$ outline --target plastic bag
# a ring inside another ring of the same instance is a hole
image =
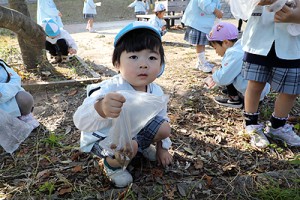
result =
[[[132,144],[132,140],[147,123],[158,114],[161,110],[165,108],[168,101],[168,95],[158,96],[143,92],[129,91],[117,91],[125,97],[126,101],[123,105],[122,110],[119,117],[112,119],[112,127],[109,132],[107,137],[99,143],[101,146],[108,151],[114,154],[117,160],[122,166],[124,170],[126,168],[132,156],[133,149]]]
[[[3,147],[5,151],[9,153],[13,153],[19,146],[29,135],[32,131],[33,127],[17,118],[10,115],[2,110],[0,110],[0,145]]]
[[[261,0],[229,0],[230,8],[231,12],[236,19],[248,20],[250,17],[254,9],[260,1]]]

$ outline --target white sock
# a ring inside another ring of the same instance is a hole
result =
[[[205,56],[205,52],[200,52],[202,53],[198,53],[198,62],[201,64],[205,64],[207,62]]]

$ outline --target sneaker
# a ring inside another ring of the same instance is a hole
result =
[[[90,29],[89,32],[92,33],[96,33],[96,30],[92,29]]]
[[[151,144],[150,146],[142,151],[143,156],[149,160],[150,161],[156,161],[156,148],[155,146]]]
[[[199,70],[205,72],[203,73],[207,73],[211,72],[213,67],[211,67],[208,63],[207,65],[208,62],[204,64],[204,65],[199,62],[198,61],[195,68]]]
[[[121,188],[127,187],[127,186],[133,182],[133,179],[131,174],[125,168],[124,170],[120,168],[115,169],[111,169],[106,161],[104,161],[104,169],[106,173],[106,174],[110,180],[116,187]]]
[[[20,116],[21,117],[18,117],[20,120],[32,126],[33,128],[34,129],[38,127],[40,125],[38,121],[33,117],[32,113],[29,114]]]
[[[275,129],[271,127],[271,123],[269,122],[268,121],[266,128],[265,133],[268,137],[285,142],[286,144],[290,146],[294,146],[299,147],[300,145],[300,136],[299,136],[295,133],[293,129],[293,125],[287,124],[286,124],[282,127]]]
[[[261,148],[265,148],[270,144],[263,131],[263,125],[259,124],[260,125],[249,125],[245,127],[245,133],[251,137],[250,142],[253,147]]]
[[[241,108],[243,107],[243,103],[241,99],[240,98],[237,100],[233,100],[233,99],[229,97],[218,96],[214,98],[214,100],[217,104],[229,107],[236,108]]]

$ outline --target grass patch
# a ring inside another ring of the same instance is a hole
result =
[[[291,188],[283,188],[278,185],[280,184],[274,184],[274,185],[263,187],[256,193],[255,192],[254,196],[260,199],[267,200],[300,200],[300,192],[299,187],[300,189],[300,184],[296,184],[298,185]],[[295,182],[297,182],[297,179],[295,179]],[[298,178],[298,183],[299,183],[299,179]]]

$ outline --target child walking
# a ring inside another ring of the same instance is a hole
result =
[[[60,29],[58,25],[53,19],[49,18],[47,18],[43,20],[42,25],[47,36],[46,39],[46,44],[45,42],[46,50],[50,52],[51,57],[54,57],[54,61],[52,63],[54,64],[68,61],[69,59],[68,55],[70,54],[72,55],[77,53],[77,47],[76,43],[70,34],[65,30],[61,28]]]
[[[87,152],[91,152],[104,159],[104,168],[107,175],[116,187],[125,187],[133,181],[131,174],[126,170],[121,169],[121,166],[114,156],[105,154],[104,148],[98,143],[107,137],[109,130],[113,128],[112,119],[119,117],[123,104],[127,100],[119,93],[115,91],[126,90],[144,92],[159,96],[164,94],[160,86],[152,82],[164,72],[164,51],[161,40],[161,36],[157,29],[146,22],[135,21],[122,29],[115,38],[112,60],[113,64],[120,73],[110,79],[98,84],[98,87],[92,87],[95,89],[89,91],[89,95],[75,113],[73,118],[75,124],[78,129],[82,130],[80,143],[82,151]],[[136,155],[138,151],[151,161],[157,160],[162,166],[168,166],[172,161],[172,156],[168,150],[171,146],[171,142],[169,138],[171,131],[169,120],[167,116],[167,106],[162,110],[151,120],[147,124],[137,135],[131,142],[133,149],[131,159]],[[156,149],[151,144],[156,141]]]
[[[90,32],[90,33],[94,33],[96,31],[93,28],[94,18],[97,13],[96,8],[97,6],[101,6],[101,2],[96,3],[95,4],[93,0],[84,0],[83,12],[83,16],[87,21],[86,30]]]
[[[133,8],[134,8],[135,15],[145,15],[147,11],[148,9],[149,11],[149,4],[147,4],[148,3],[143,1],[143,0],[136,0],[129,5],[128,6],[128,7]],[[146,6],[148,5],[148,7]]]
[[[267,137],[282,141],[290,146],[300,146],[300,137],[294,131],[292,125],[285,123],[300,91],[300,35],[296,36],[292,36],[288,33],[287,26],[291,23],[300,23],[300,5],[298,4],[296,9],[292,9],[285,5],[278,13],[266,12],[265,5],[273,3],[275,0],[269,1],[260,1],[260,5],[256,6],[248,22],[242,38],[242,43],[245,53],[244,57],[243,70],[242,74],[245,79],[249,80],[245,95],[245,108],[244,112],[245,122],[245,132],[251,136],[251,144],[256,147],[261,148],[267,147],[269,143]],[[264,125],[258,123],[259,112],[258,107],[260,95],[267,82],[269,82],[273,90],[278,93],[275,103],[273,112],[269,122]]]
[[[34,118],[32,114],[34,102],[32,95],[24,90],[21,86],[21,79],[19,75],[2,60],[0,58],[0,109],[14,117],[18,117],[21,120],[32,126],[33,128],[37,128],[39,126],[39,122]]]
[[[160,32],[162,36],[166,34],[167,31],[164,19],[163,18],[165,14],[166,9],[164,5],[160,3],[158,3],[155,5],[155,9],[153,11],[155,12],[155,16],[154,16],[149,19],[149,23],[155,27],[156,27],[159,32]]]
[[[213,72],[212,76],[208,76],[208,78],[206,78],[206,82],[209,88],[210,88],[216,85],[222,86],[226,86],[227,92],[227,97],[218,96],[214,98],[214,101],[219,104],[224,106],[236,108],[242,108],[245,93],[248,82],[247,80],[243,78],[241,74],[242,68],[244,51],[242,49],[241,42],[238,38],[238,30],[235,25],[225,22],[220,22],[213,27],[211,32],[207,36],[210,45],[214,48],[216,52],[219,56],[223,57],[222,62],[221,68],[214,67],[212,71]],[[261,102],[268,93],[269,93],[270,89],[270,85],[266,84],[260,97]]]
[[[204,72],[211,72],[214,65],[210,63],[206,60],[205,53],[205,47],[208,43],[206,36],[211,30],[214,24],[215,18],[222,18],[223,14],[221,10],[219,10],[220,4],[220,0],[190,0],[190,1],[184,13],[182,20],[185,26],[187,26],[185,34],[184,39],[191,44],[196,46],[196,52],[198,60],[196,64],[196,69],[200,70]]]

